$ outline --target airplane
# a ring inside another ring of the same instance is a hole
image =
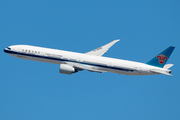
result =
[[[114,40],[111,42],[105,45],[86,53],[80,53],[61,50],[34,46],[26,45],[13,45],[8,47],[4,49],[4,52],[10,55],[18,58],[37,61],[51,63],[58,64],[60,65],[59,72],[63,74],[67,74],[70,75],[79,71],[86,70],[93,72],[103,73],[106,72],[110,72],[119,74],[130,75],[153,75],[162,74],[172,76],[171,74],[171,70],[168,69],[174,65],[172,64],[166,64],[166,63],[169,58],[175,47],[171,46],[166,49],[157,55],[149,61],[147,63],[143,63],[126,60],[112,58],[106,57],[102,57],[102,55],[108,51],[110,47],[120,40],[119,38],[118,40]]]

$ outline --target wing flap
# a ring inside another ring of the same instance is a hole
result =
[[[84,54],[90,55],[101,56],[108,51],[110,47],[114,45],[114,44],[120,40],[121,39],[115,40],[105,45],[91,51]]]

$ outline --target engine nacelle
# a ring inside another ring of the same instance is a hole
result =
[[[76,69],[71,66],[66,64],[62,64],[61,63],[59,72],[63,74],[67,74],[72,75],[70,74],[77,72],[74,70]]]

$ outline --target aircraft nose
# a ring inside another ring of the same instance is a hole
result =
[[[7,53],[8,51],[7,47],[6,49],[5,47],[4,52]]]
[[[4,52],[6,53],[7,52],[5,47]]]

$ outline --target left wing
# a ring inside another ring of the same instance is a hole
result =
[[[82,64],[78,63],[67,62],[65,63],[71,66],[72,66],[78,70],[81,70],[79,71],[83,70],[87,70],[91,72],[98,72],[99,73],[108,72],[106,71],[99,70],[95,68],[92,66]]]
[[[84,54],[90,55],[101,56],[105,53],[107,52],[105,51],[108,51],[110,47],[114,45],[116,42],[120,41],[120,39],[116,40],[115,40],[105,45],[91,51]]]

